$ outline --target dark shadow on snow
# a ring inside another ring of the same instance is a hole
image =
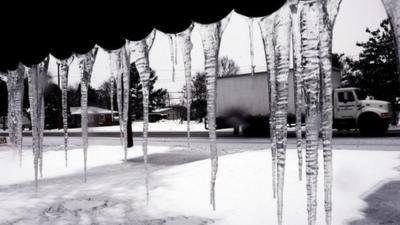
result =
[[[168,166],[169,165],[179,165],[188,163],[200,160],[208,159],[209,157],[210,156],[204,153],[182,152],[169,152],[167,153],[159,153],[148,155],[148,162],[149,164],[160,165]],[[128,159],[128,162],[141,163],[143,163],[143,157],[138,157],[136,158]]]
[[[392,181],[384,185],[371,194],[367,196],[364,200],[369,205],[362,211],[365,216],[363,219],[356,220],[349,223],[351,225],[370,225],[374,224],[385,225],[396,225],[400,224],[400,181]]]

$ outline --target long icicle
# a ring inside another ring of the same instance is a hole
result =
[[[216,178],[218,167],[218,156],[216,138],[216,80],[218,73],[218,56],[221,39],[224,31],[226,27],[229,22],[231,14],[225,18],[221,21],[216,23],[206,25],[198,24],[198,29],[199,29],[202,40],[203,47],[205,59],[205,67],[207,83],[207,106],[208,126],[210,143],[211,161],[211,166],[210,197],[210,203],[215,211],[216,206],[215,201],[215,188]]]
[[[130,83],[130,54],[128,50],[127,52],[126,46],[125,44],[122,48],[121,57],[122,57],[121,62],[121,70],[123,81],[123,113],[124,133],[124,160],[127,161],[127,153],[128,155],[127,146],[128,141],[127,128],[128,116],[131,116],[128,114],[129,104]]]
[[[320,24],[321,28],[320,33],[319,53],[322,85],[323,85],[322,92],[322,138],[323,148],[324,170],[324,194],[325,220],[327,225],[331,225],[332,221],[332,182],[333,178],[332,157],[332,129],[333,117],[332,94],[332,36],[333,28],[342,0],[330,0],[320,3],[320,12],[323,16],[320,16]]]
[[[143,99],[143,140],[142,145],[144,164],[146,176],[145,177],[146,197],[147,203],[149,200],[149,182],[148,159],[148,134],[149,112],[149,81],[151,73],[152,72],[149,63],[149,52],[154,40],[155,36],[155,31],[153,31],[147,38],[140,41],[130,42],[129,47],[131,56],[133,59],[137,69],[139,73],[140,79],[142,85]]]
[[[248,25],[249,29],[249,34],[250,52],[251,69],[251,73],[253,76],[255,71],[254,58],[254,32],[253,30],[254,18],[248,17],[250,18],[247,18]]]
[[[317,91],[319,80],[319,74],[320,70],[319,65],[319,54],[318,50],[319,38],[319,12],[317,2],[319,1],[304,1],[300,16],[300,26],[302,44],[301,45],[303,72],[302,74],[305,88],[305,95],[307,100],[306,131],[306,156],[307,200],[308,222],[309,225],[315,225],[316,221],[317,197],[318,156],[318,146],[319,122],[318,110],[319,100]]]
[[[112,117],[111,119],[113,123],[114,121],[114,78],[115,80],[114,76],[111,76],[110,79],[110,103],[111,117]]]
[[[391,26],[391,34],[392,34],[395,47],[396,52],[395,50],[397,61],[397,72],[400,73],[400,2],[397,0],[382,0],[385,9],[389,19]],[[331,24],[333,24],[335,20],[337,12],[339,7],[337,7],[337,1],[342,1],[340,0],[332,0],[327,3],[332,3],[327,7],[330,14]]]
[[[44,97],[41,99],[39,119],[40,123],[39,136],[40,137],[39,141],[40,145],[39,150],[40,150],[39,159],[39,168],[40,176],[42,179],[43,175],[43,152],[44,134],[43,136],[45,120],[44,114],[45,112],[45,106]],[[39,68],[39,74],[41,75],[41,79],[43,79],[44,78],[42,69],[44,68],[40,67]],[[40,90],[43,91],[44,91],[44,87]],[[44,94],[42,95],[44,96]]]
[[[325,216],[326,224],[331,225],[332,209],[332,140],[332,120],[333,116],[332,107],[332,86],[331,73],[332,69],[331,58],[331,48],[330,50],[331,42],[331,37],[327,29],[326,24],[323,23],[321,18],[321,25],[319,53],[320,58],[321,76],[323,87],[321,88],[322,92],[322,125],[322,138],[323,148],[324,170],[324,174],[325,212]]]
[[[109,58],[111,74],[112,74],[111,77],[112,81],[116,77],[117,104],[118,112],[119,123],[120,133],[120,143],[122,148],[124,148],[125,144],[124,133],[124,127],[122,118],[123,114],[123,99],[122,90],[123,86],[122,84],[121,63],[121,53],[122,49],[118,49],[113,51],[109,52]],[[113,85],[113,82],[110,83]],[[113,86],[112,89],[113,91]]]
[[[65,167],[69,166],[68,165],[68,110],[68,103],[67,99],[68,93],[68,79],[69,67],[73,60],[73,59],[72,55],[70,58],[58,61],[57,63],[59,64],[60,70],[61,83],[62,101],[62,114],[63,122],[64,142],[65,162]]]
[[[10,119],[14,127],[15,135],[14,139],[14,143],[11,143],[16,145],[18,151],[19,161],[19,166],[22,167],[22,155],[23,133],[23,107],[24,85],[24,77],[25,73],[24,68],[21,63],[16,70],[9,72],[8,83],[12,85],[9,88],[10,93],[9,96],[11,99],[13,107],[11,110],[13,110],[12,116]]]
[[[14,102],[15,96],[14,98],[15,92],[14,93],[15,85],[15,81],[16,83],[15,77],[12,72],[8,72],[7,75],[7,79],[8,99],[8,110],[7,114],[8,122],[7,126],[8,128],[8,132],[9,140],[12,146],[15,147],[16,145],[16,129],[15,100]]]
[[[298,174],[300,182],[302,179],[303,155],[302,148],[303,148],[302,131],[302,119],[303,99],[302,72],[302,66],[301,62],[302,58],[301,52],[301,38],[300,33],[299,12],[302,10],[298,8],[301,6],[296,2],[293,4],[291,4],[292,30],[293,55],[294,67],[294,72],[293,76],[294,80],[295,102],[295,107],[296,129],[296,137],[297,139],[296,144],[298,156]]]
[[[38,110],[39,112],[39,116],[38,116],[40,124],[39,135],[40,139],[39,140],[39,153],[40,151],[39,158],[39,167],[40,177],[43,177],[43,151],[44,135],[45,115],[45,109],[44,92],[48,81],[46,79],[48,68],[49,61],[49,57],[47,57],[38,67],[38,71],[40,78],[40,86],[39,93],[38,93],[41,99]]]
[[[44,88],[47,70],[48,68],[49,58],[48,56],[45,60],[37,65],[33,65],[32,67],[27,67],[26,70],[28,75],[29,91],[30,110],[31,115],[32,133],[32,137],[34,161],[34,167],[35,187],[36,191],[38,187],[38,180],[39,170],[43,162],[40,161],[40,158],[43,158],[42,152],[43,150],[43,123],[44,115],[41,114],[44,113],[43,107],[44,99]]]
[[[22,150],[23,142],[23,109],[24,83],[25,71],[22,65],[19,65],[16,71],[15,75],[17,79],[16,81],[16,85],[15,102],[16,106],[15,111],[16,109],[17,127],[17,144],[19,159],[19,165],[21,168],[22,164],[22,160],[23,154]]]
[[[26,68],[28,76],[29,93],[30,111],[31,118],[32,134],[32,141],[34,160],[33,159],[34,165],[34,173],[35,185],[36,191],[38,188],[38,175],[39,151],[39,130],[37,112],[38,104],[38,90],[40,82],[38,80],[38,69],[36,65],[35,65],[30,68]]]
[[[275,32],[272,34],[275,41],[276,79],[277,104],[276,119],[276,139],[277,147],[276,145],[277,153],[277,182],[278,224],[281,225],[283,220],[283,194],[285,170],[286,153],[287,133],[287,120],[288,98],[288,82],[290,58],[290,34],[291,28],[290,9],[287,5],[280,9],[275,18]]]
[[[181,48],[183,59],[185,71],[185,85],[186,97],[187,123],[187,142],[188,150],[190,150],[190,122],[191,118],[190,114],[191,110],[191,53],[193,46],[192,42],[191,41],[191,34],[193,29],[193,25],[191,25],[188,29],[182,32],[177,35],[177,39]]]
[[[128,118],[129,96],[129,67],[130,69],[129,62],[130,58],[126,49],[126,45],[121,48],[110,53],[110,66],[112,73],[112,77],[117,76],[117,98],[119,115],[120,133],[121,140],[124,153],[124,160],[127,161],[127,124]]]
[[[85,54],[77,56],[80,75],[81,77],[81,113],[82,117],[81,121],[82,133],[83,148],[84,158],[84,182],[87,183],[87,161],[88,139],[88,91],[90,84],[91,76],[97,53],[99,47],[94,47],[92,50]]]
[[[259,26],[261,31],[263,42],[265,55],[268,74],[269,76],[267,80],[268,94],[269,98],[268,99],[270,113],[269,120],[270,136],[271,148],[272,170],[272,181],[273,197],[276,198],[276,190],[277,186],[276,177],[276,142],[275,121],[276,101],[276,84],[275,61],[275,52],[273,40],[272,35],[274,32],[274,22],[275,14],[270,15],[270,16],[262,18],[259,22]]]

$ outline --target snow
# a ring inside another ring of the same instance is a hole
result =
[[[16,163],[16,156],[14,152],[10,151],[2,151],[3,147],[0,147],[0,163],[1,167],[0,174],[0,185],[8,185],[32,181],[33,175],[33,166],[32,164],[33,158],[31,149],[25,149],[22,167],[20,168],[18,163]],[[64,152],[60,149],[56,150],[44,151],[43,156],[44,161],[43,165],[44,179],[62,176],[75,173],[83,173],[83,157],[81,148],[70,149],[68,152],[68,167],[65,167],[64,158]],[[88,169],[100,166],[115,164],[120,163],[123,159],[123,154],[121,154],[121,146],[110,146],[94,145],[88,147],[88,160],[87,165]],[[141,147],[137,146],[131,148],[127,156],[131,158],[141,156]],[[169,149],[166,147],[158,147],[155,149],[149,149],[153,153],[159,153],[164,152]],[[13,171],[13,175],[10,177],[10,171]],[[53,147],[55,150],[57,147]]]
[[[160,217],[164,214],[173,215],[189,215],[212,218],[219,224],[239,225],[246,224],[277,224],[276,215],[276,201],[272,198],[270,164],[270,155],[263,151],[254,151],[220,157],[220,167],[217,180],[218,191],[216,196],[218,204],[218,209],[214,212],[207,206],[208,188],[209,183],[208,179],[209,167],[208,162],[201,161],[177,167],[152,175],[156,177],[164,177],[161,187],[152,191],[152,198],[146,212],[155,217]],[[380,181],[398,176],[398,172],[393,169],[399,164],[398,152],[367,151],[334,151],[335,160],[333,162],[334,169],[333,194],[333,216],[332,224],[342,224],[361,217],[362,215],[359,210],[365,207],[365,203],[361,198],[376,187]],[[298,181],[297,174],[297,155],[295,149],[290,149],[287,153],[287,174],[285,178],[283,224],[298,224],[302,220],[305,225],[307,220],[306,203],[306,190],[304,181]],[[324,207],[318,207],[317,216],[317,224],[324,224]],[[323,188],[318,188],[318,205],[323,206]],[[323,173],[319,173],[319,180],[323,182]],[[319,159],[320,165],[321,167],[323,159]]]
[[[129,151],[128,163],[123,163],[120,146],[89,146],[88,168],[89,172],[88,183],[84,184],[79,180],[82,176],[82,158],[81,149],[70,150],[70,164],[68,168],[64,167],[63,147],[59,145],[59,151],[45,151],[44,179],[39,182],[39,191],[36,196],[34,189],[20,182],[32,181],[33,176],[31,166],[32,157],[30,149],[25,149],[23,167],[18,169],[18,159],[8,147],[0,147],[0,225],[11,221],[19,221],[14,224],[89,224],[94,221],[98,224],[150,224],[193,225],[200,224],[233,225],[253,224],[276,224],[276,201],[272,198],[271,175],[271,156],[265,149],[253,150],[236,154],[219,156],[220,165],[218,173],[216,199],[218,206],[215,212],[209,205],[209,186],[210,162],[206,159],[184,164],[159,165],[157,161],[152,161],[151,154],[164,153],[167,158],[169,153],[182,153],[182,147],[149,146],[149,164],[151,173],[150,186],[150,200],[147,206],[144,188],[143,173],[140,145]],[[384,183],[399,176],[395,168],[399,163],[399,153],[394,151],[334,150],[333,211],[332,224],[343,224],[363,216],[361,210],[367,204],[361,199]],[[283,224],[307,224],[305,181],[299,181],[297,175],[297,153],[295,149],[288,149],[287,153],[283,220]],[[324,224],[324,207],[317,207],[317,224]],[[323,206],[323,188],[318,188],[318,205]],[[185,156],[199,152],[194,149]],[[323,173],[319,173],[319,180],[323,181]],[[7,186],[13,183],[21,183],[17,186]],[[79,179],[73,179],[74,172]],[[320,159],[320,167],[324,160]]]

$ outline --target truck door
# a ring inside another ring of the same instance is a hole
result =
[[[349,91],[343,90],[345,91],[338,91],[337,94],[337,105],[335,108],[335,119],[354,119],[356,118],[357,110],[357,102],[354,96],[354,95],[353,91]]]

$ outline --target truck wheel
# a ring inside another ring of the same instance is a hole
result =
[[[358,127],[360,131],[360,133],[364,136],[380,136],[385,134],[388,128],[388,126],[385,122],[385,121],[375,114],[371,113],[366,113],[368,114],[362,115],[360,117],[358,123]]]
[[[233,134],[235,135],[239,135],[239,126],[237,125],[235,125],[233,129]]]

